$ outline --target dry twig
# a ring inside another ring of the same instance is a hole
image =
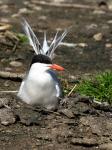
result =
[[[76,83],[68,94],[67,97],[69,97],[72,93],[76,87],[77,86]]]
[[[66,4],[56,3],[50,2],[52,3],[48,2],[42,1],[33,0],[33,3],[43,6],[47,6],[56,7],[60,7],[71,8],[75,8],[86,9],[90,9],[94,10],[95,9],[100,9],[98,7],[90,5],[76,4]]]
[[[10,29],[12,26],[10,24],[0,23],[0,31],[4,31]]]
[[[8,79],[12,80],[16,80],[19,81],[17,80],[21,81],[23,79],[24,75],[25,74],[12,73],[13,72],[4,71],[0,71],[0,78]]]
[[[19,43],[19,39],[18,42],[17,40],[12,50],[13,53],[17,52],[16,51],[16,49]]]

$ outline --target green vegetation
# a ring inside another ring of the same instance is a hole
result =
[[[68,80],[63,78],[63,76],[61,76],[60,79],[63,89],[64,98],[65,97],[69,97],[74,95],[75,93],[75,89],[77,85],[77,82],[80,83],[77,81],[72,81],[72,82]]]
[[[107,103],[112,104],[112,71],[106,71],[106,72],[95,75],[95,76],[88,79],[82,80],[78,86],[77,84],[76,91],[77,91],[82,95],[89,96],[95,98],[97,101],[102,102],[109,102]]]
[[[66,97],[70,91],[71,90],[71,86],[68,81],[69,80],[65,79],[61,76],[61,78],[60,79],[63,90],[64,97]]]
[[[18,39],[19,39],[20,43],[27,43],[28,42],[28,38],[25,34],[19,33],[17,34],[16,35]]]

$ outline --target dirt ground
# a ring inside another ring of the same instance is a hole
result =
[[[77,75],[79,78],[85,75],[91,74],[112,68],[112,4],[111,0],[104,1],[98,0],[84,0],[80,1],[76,0],[70,0],[69,2],[65,0],[47,0],[43,2],[34,0],[11,0],[13,1],[5,0],[0,0],[0,22],[12,25],[11,29],[0,29],[0,75],[1,77],[1,71],[17,74],[24,74],[27,69],[33,54],[32,48],[28,46],[30,45],[19,42],[18,43],[16,38],[11,35],[12,31],[17,33],[22,32],[21,22],[21,18],[25,17],[32,27],[41,42],[43,38],[43,31],[47,30],[49,40],[51,40],[57,30],[63,31],[63,29],[72,26],[71,30],[68,34],[60,47],[56,51],[56,56],[54,61],[66,68],[66,71],[61,74],[66,78],[69,78],[75,82]],[[82,97],[75,93],[74,95],[68,98],[66,103],[60,104],[59,109],[55,112],[51,112],[39,107],[34,108],[23,103],[17,98],[15,94],[4,93],[0,92],[0,150],[67,150],[112,150],[112,107],[104,103],[102,105],[95,103],[89,97]],[[6,78],[0,77],[0,87],[0,91],[7,90],[18,90],[22,79]]]
[[[112,108],[109,106],[101,105],[93,103],[88,97],[84,97],[76,96],[72,98],[69,98],[66,105],[60,105],[60,106],[57,112],[50,112],[44,109],[40,108],[33,108],[22,103],[13,95],[3,95],[7,100],[5,104],[8,103],[10,108],[4,107],[0,108],[0,116],[1,120],[0,131],[0,148],[4,150],[10,150],[15,149],[19,150],[34,149],[44,149],[48,150],[57,149],[70,150],[74,149],[81,150],[86,150],[90,149],[94,150],[99,149],[111,149],[112,143]]]

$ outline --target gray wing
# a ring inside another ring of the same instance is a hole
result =
[[[53,79],[54,79],[55,83],[55,85],[57,92],[56,96],[58,97],[62,97],[62,90],[60,82],[58,78],[57,77],[55,72],[51,70],[46,71],[49,72]]]

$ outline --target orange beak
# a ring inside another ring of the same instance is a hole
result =
[[[64,69],[64,68],[56,64],[52,64],[50,67],[51,69],[59,71],[63,71]]]

